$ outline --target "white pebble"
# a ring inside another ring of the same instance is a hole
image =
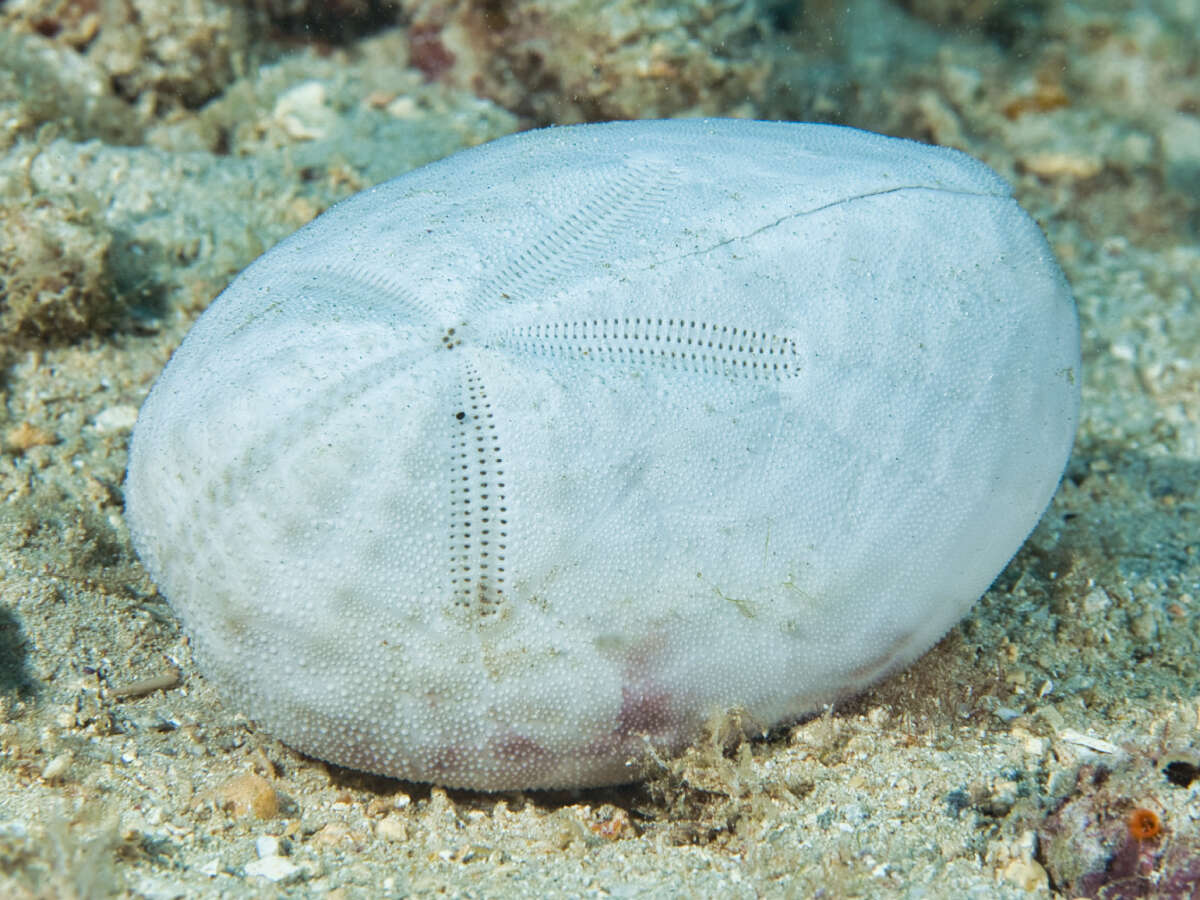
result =
[[[264,858],[281,855],[281,846],[278,837],[271,835],[260,835],[255,842],[256,852],[260,858]]]
[[[299,866],[280,856],[269,856],[249,862],[245,865],[244,869],[247,876],[263,878],[276,883],[285,883],[298,880],[304,877],[304,870]]]
[[[133,428],[138,414],[137,408],[131,405],[123,404],[106,408],[96,415],[93,421],[93,425],[98,432],[105,433],[129,430]]]
[[[64,751],[53,758],[42,770],[41,776],[44,781],[50,782],[55,781],[63,777],[68,771],[73,760],[73,756],[72,751]]]

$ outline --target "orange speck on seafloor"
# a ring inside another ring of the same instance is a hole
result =
[[[1158,814],[1147,808],[1135,808],[1130,814],[1127,821],[1130,835],[1137,840],[1149,840],[1159,836],[1162,830],[1162,823]]]

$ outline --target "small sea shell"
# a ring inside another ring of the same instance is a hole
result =
[[[294,748],[342,765],[412,779],[483,789],[583,786],[630,780],[648,745],[673,752],[694,738],[706,718],[736,707],[761,727],[788,720],[868,684],[920,655],[962,616],[1015,552],[1050,500],[1071,447],[1079,409],[1079,336],[1073,299],[1042,235],[992,170],[958,152],[832,126],[696,120],[605,124],[531,131],[470,150],[357,195],[320,217],[247,268],[196,323],[146,400],[134,432],[126,491],[128,519],[139,555],[192,636],[200,668],[242,709]]]

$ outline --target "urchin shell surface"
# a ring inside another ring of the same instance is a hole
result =
[[[1073,299],[1042,235],[992,170],[960,153],[834,126],[703,120],[590,125],[528,132],[470,150],[359,194],[325,214],[249,266],[198,320],[150,393],[134,431],[126,489],[128,520],[139,555],[192,636],[199,666],[231,699],[289,745],[338,764],[405,778],[480,789],[582,786],[629,781],[647,745],[674,751],[696,736],[706,718],[736,706],[762,727],[790,719],[875,680],[925,651],[972,605],[1023,541],[1050,500],[1071,447],[1078,414],[1078,329]]]

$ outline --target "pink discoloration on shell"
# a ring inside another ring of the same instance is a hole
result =
[[[637,734],[642,734],[654,737],[675,730],[678,723],[678,715],[672,708],[672,695],[659,685],[641,683],[622,687],[622,701],[615,734],[622,738]]]

